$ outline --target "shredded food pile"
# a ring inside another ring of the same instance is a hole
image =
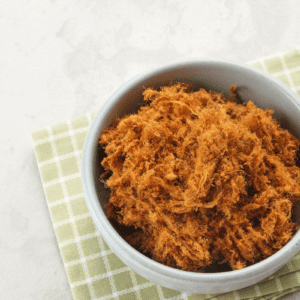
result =
[[[272,116],[273,111],[259,109],[250,101],[245,104],[236,104],[236,86],[230,86],[231,96],[226,99],[222,94],[202,89],[193,92],[191,85],[180,83],[156,90],[148,89],[143,92],[144,101],[149,101],[149,105],[141,107],[137,114],[129,115],[117,120],[101,134],[99,143],[104,147],[107,157],[103,159],[102,164],[106,171],[102,176],[107,178],[105,182],[110,191],[110,198],[106,208],[108,216],[127,226],[133,226],[140,229],[126,238],[129,243],[155,260],[166,265],[184,270],[201,272],[212,263],[228,263],[233,270],[240,269],[267,258],[283,247],[292,237],[299,227],[292,220],[293,203],[300,199],[300,170],[295,164],[300,142],[279,124]]]

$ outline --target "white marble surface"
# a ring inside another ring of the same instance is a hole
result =
[[[70,290],[59,252],[38,173],[30,137],[31,132],[62,120],[100,108],[106,99],[123,83],[140,72],[172,61],[195,58],[227,59],[239,62],[245,62],[300,43],[300,2],[296,0],[277,1],[271,0],[231,0],[226,1],[172,0],[164,1],[152,0],[10,0],[0,2],[0,97],[1,101],[0,136],[1,141],[0,164],[0,215],[0,281],[1,299],[72,299]],[[300,292],[283,299],[300,299]]]

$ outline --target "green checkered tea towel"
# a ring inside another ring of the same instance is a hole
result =
[[[237,291],[224,294],[212,295],[182,293],[153,284],[134,272],[121,261],[109,248],[96,228],[90,215],[83,194],[80,173],[80,158],[86,134],[96,113],[94,112],[77,117],[35,132],[32,135],[36,157],[50,213],[58,243],[74,299],[78,300],[99,299],[139,300],[162,299],[168,300],[175,299],[197,300],[212,299],[222,300],[233,299],[277,299],[284,295],[300,289],[300,252],[291,261],[272,276],[253,286]],[[281,80],[300,96],[300,45],[254,61],[249,63],[272,74]]]

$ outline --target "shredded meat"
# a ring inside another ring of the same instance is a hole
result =
[[[222,94],[202,89],[193,92],[191,85],[179,83],[174,85],[162,87],[160,91],[148,89],[143,92],[144,100],[150,104],[139,109],[138,113],[126,116],[117,120],[101,134],[99,143],[104,147],[107,157],[101,162],[106,171],[101,177],[112,174],[105,182],[110,191],[110,198],[107,207],[107,215],[122,224],[141,229],[126,238],[129,243],[144,253],[150,253],[153,259],[166,265],[184,270],[201,272],[207,266],[217,261],[221,263],[227,262],[233,269],[240,269],[269,257],[283,247],[291,238],[299,227],[291,220],[293,203],[300,199],[300,169],[295,165],[299,142],[291,133],[281,128],[278,122],[272,118],[273,111],[260,109],[250,101],[245,104],[236,104],[236,86],[230,86],[231,96],[226,99]]]

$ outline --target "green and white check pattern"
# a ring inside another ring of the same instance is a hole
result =
[[[272,276],[256,285],[237,291],[225,294],[213,295],[192,294],[182,293],[153,284],[128,268],[109,248],[96,228],[90,215],[83,194],[80,173],[80,159],[85,138],[90,125],[97,112],[92,112],[34,132],[32,136],[37,161],[50,213],[63,261],[71,288],[75,300],[87,300],[91,299],[148,300],[152,299],[169,300],[173,299],[198,300],[210,299],[223,300],[258,299],[265,300],[277,299],[284,295],[300,289],[300,253],[291,261]],[[281,80],[300,96],[300,45],[254,61],[249,64],[267,71]]]

